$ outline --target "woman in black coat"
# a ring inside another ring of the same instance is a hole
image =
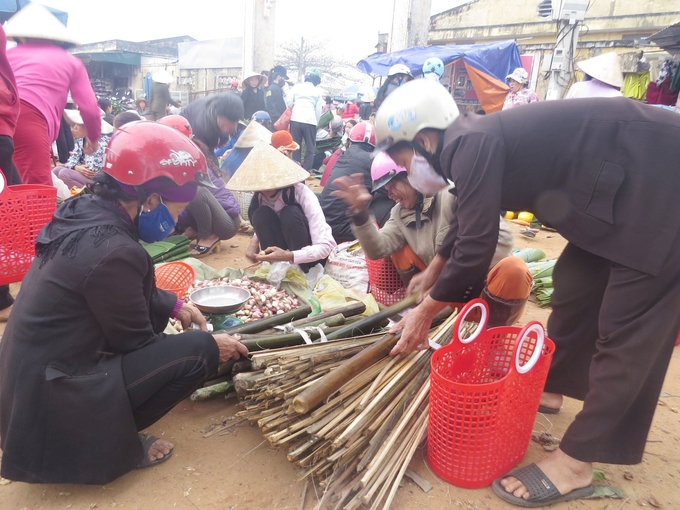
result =
[[[172,231],[177,213],[191,201],[199,183],[208,185],[205,159],[199,149],[178,131],[155,123],[137,122],[124,125],[112,139],[107,151],[107,165],[89,186],[93,194],[72,199],[63,204],[37,238],[37,255],[22,285],[0,347],[0,444],[3,454],[0,476],[12,480],[36,483],[106,484],[134,468],[155,465],[172,455],[173,444],[139,432],[156,422],[217,370],[218,363],[248,353],[238,338],[223,334],[211,335],[200,312],[171,293],[155,288],[153,261],[137,240],[159,241]],[[202,329],[168,337],[163,332],[170,316],[178,318],[186,329],[193,321]]]
[[[252,115],[256,112],[265,110],[265,99],[264,90],[259,87],[265,78],[263,75],[256,73],[249,73],[244,79],[242,83],[242,88],[241,97],[244,107],[244,119],[251,119]]]

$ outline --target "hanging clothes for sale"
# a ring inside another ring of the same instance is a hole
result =
[[[638,100],[645,100],[650,80],[650,75],[649,71],[644,71],[642,72],[625,74],[624,83],[623,87],[621,89],[621,93],[626,97]]]
[[[646,100],[648,104],[674,105],[677,99],[679,90],[678,81],[680,81],[680,66],[678,61],[668,59],[663,62],[657,80],[648,84]]]

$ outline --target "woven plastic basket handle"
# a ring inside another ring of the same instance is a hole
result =
[[[489,309],[487,303],[481,299],[475,299],[468,302],[463,308],[457,318],[454,327],[454,338],[461,342],[463,344],[468,344],[475,340],[482,332],[486,330],[489,314]],[[462,337],[462,328],[469,313],[476,308],[479,308],[481,312],[481,318],[475,331],[468,337],[464,339]]]
[[[5,178],[3,173],[1,171],[0,174],[0,194],[2,194],[7,186]]]
[[[532,321],[524,326],[518,335],[518,339],[515,348],[515,368],[518,373],[524,374],[530,371],[537,363],[542,353],[545,340],[545,331],[543,325],[537,321]],[[520,365],[520,360],[522,349],[524,343],[532,332],[535,332],[537,336],[537,342],[530,358],[524,365]]]

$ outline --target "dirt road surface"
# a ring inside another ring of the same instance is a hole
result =
[[[0,510],[121,508],[135,510],[173,509],[192,510],[315,509],[316,495],[313,489],[308,490],[305,506],[301,506],[302,483],[297,481],[298,471],[286,461],[285,452],[270,448],[257,427],[240,424],[233,432],[204,438],[201,431],[234,415],[239,409],[235,398],[195,403],[185,400],[150,429],[151,433],[175,443],[175,455],[165,463],[154,468],[132,472],[106,486],[38,485],[0,481]],[[553,507],[559,510],[629,510],[640,508],[680,509],[680,348],[676,348],[650,434],[644,462],[635,466],[595,466],[605,471],[608,483],[624,490],[627,496],[621,500],[595,500],[564,503]],[[515,508],[500,501],[489,488],[474,490],[461,489],[441,481],[432,473],[424,460],[425,452],[421,447],[410,467],[433,484],[433,489],[427,494],[409,480],[404,481],[392,506],[393,510],[440,509],[500,510]],[[249,266],[243,255],[249,237],[241,235],[222,243],[223,251],[206,259],[207,263],[216,268]],[[555,416],[537,415],[535,431],[549,431],[560,438],[581,406],[579,402],[567,398],[562,412]],[[540,247],[551,258],[558,257],[566,242],[558,234],[541,231],[535,239],[528,239],[516,234],[516,247]],[[549,311],[530,303],[521,321],[538,320],[546,324]],[[548,455],[539,444],[531,443],[522,466]]]

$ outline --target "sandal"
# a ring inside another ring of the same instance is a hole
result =
[[[555,415],[560,413],[561,409],[559,408],[553,408],[541,405],[539,405],[538,410],[539,413],[546,414]]]
[[[156,436],[139,433],[139,437],[141,441],[144,452],[144,457],[136,469],[141,469],[155,466],[166,461],[173,455],[174,449],[170,449],[170,452],[162,457],[161,459],[157,459],[153,461],[149,460],[148,453],[150,448],[158,439]]]
[[[507,502],[517,506],[533,508],[538,508],[548,506],[556,503],[570,500],[586,498],[593,494],[594,488],[592,484],[586,487],[573,490],[563,496],[550,480],[538,466],[532,463],[532,464],[495,480],[492,485],[492,489],[498,497]],[[511,493],[507,492],[500,482],[504,479],[511,476],[514,477],[522,483],[527,489],[530,495],[528,499],[517,497]]]
[[[220,240],[218,240],[208,247],[197,244],[193,247],[191,255],[195,258],[202,258],[207,256],[214,252],[218,254],[221,250]]]

